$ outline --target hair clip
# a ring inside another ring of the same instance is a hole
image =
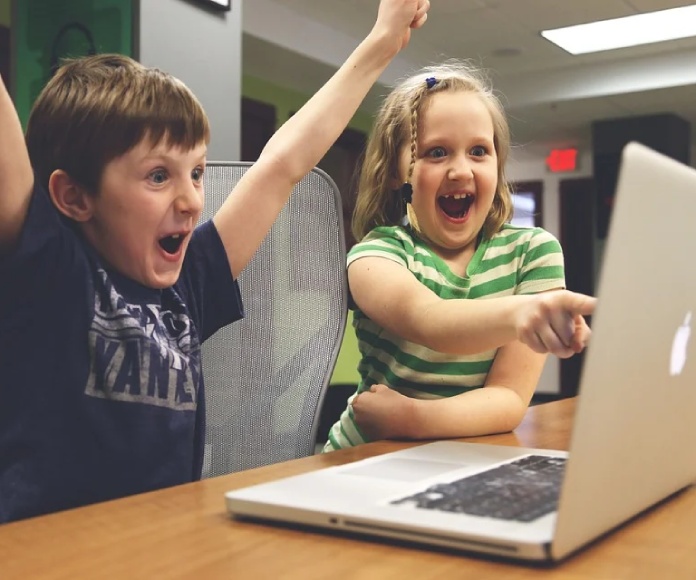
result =
[[[426,84],[428,89],[432,89],[437,83],[437,79],[434,77],[429,77],[425,79]]]
[[[412,193],[413,191],[411,183],[404,183],[401,187],[399,191],[402,198],[405,204],[411,203],[412,199]]]

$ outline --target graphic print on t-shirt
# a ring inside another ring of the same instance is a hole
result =
[[[90,369],[85,394],[96,397],[166,407],[174,410],[187,411],[196,409],[196,396],[200,374],[200,345],[183,306],[179,301],[180,311],[165,310],[158,304],[130,304],[118,293],[104,271],[99,269],[97,283],[104,286],[95,289],[95,314],[89,330]]]

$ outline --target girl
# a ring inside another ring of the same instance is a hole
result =
[[[361,381],[339,421],[332,427],[324,452],[383,438],[425,439],[474,436],[513,430],[522,419],[543,368],[546,352],[565,358],[583,349],[591,333],[582,316],[592,314],[596,299],[564,290],[563,254],[557,239],[542,229],[507,225],[512,215],[511,191],[503,173],[511,139],[503,108],[479,72],[465,63],[450,62],[424,70],[400,83],[385,100],[369,138],[353,221],[354,238],[361,240],[348,254],[348,282],[355,306],[354,323],[359,343]]]

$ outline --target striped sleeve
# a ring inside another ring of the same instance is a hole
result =
[[[410,254],[413,255],[413,242],[398,229],[393,227],[378,227],[373,230],[362,240],[353,246],[349,252],[347,260],[347,264],[349,265],[356,260],[365,257],[380,257],[388,259],[404,266],[408,265],[407,251],[405,247],[410,246],[411,248]]]
[[[565,279],[563,253],[559,242],[551,233],[540,228],[535,228],[531,237],[527,243],[527,247],[518,277],[517,294],[527,294],[565,288]]]

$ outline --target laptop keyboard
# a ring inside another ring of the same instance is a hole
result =
[[[444,484],[437,484],[429,487],[424,491],[390,502],[396,505],[414,505],[419,508],[428,509],[522,522],[530,522],[556,510],[566,458],[530,455],[509,463]]]

